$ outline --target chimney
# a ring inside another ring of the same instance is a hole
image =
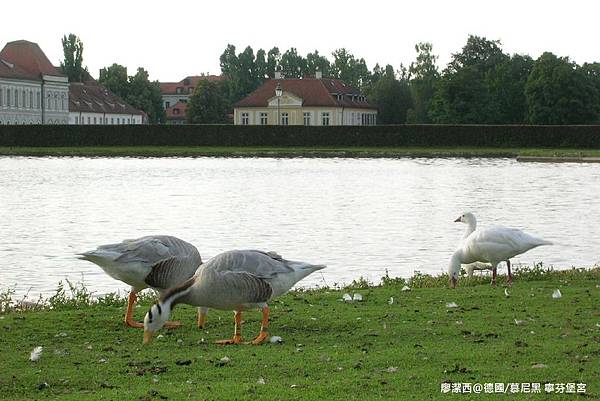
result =
[[[322,73],[318,68],[315,73],[315,78],[318,79],[322,79]]]
[[[284,76],[282,72],[282,68],[281,65],[277,65],[275,69],[275,72],[274,79],[284,79]]]

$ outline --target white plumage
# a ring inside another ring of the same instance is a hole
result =
[[[512,277],[509,259],[541,245],[549,245],[553,243],[530,235],[518,229],[499,226],[479,230],[475,230],[476,224],[475,216],[471,213],[465,213],[454,221],[468,224],[469,229],[473,228],[472,232],[466,236],[460,246],[453,255],[449,264],[448,271],[453,288],[456,284],[461,264],[468,264],[476,262],[490,263],[493,273],[492,284],[495,284],[497,265],[503,261],[507,261],[508,273],[508,279],[509,285],[512,281]]]

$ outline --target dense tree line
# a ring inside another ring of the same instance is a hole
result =
[[[197,108],[202,103],[215,102],[219,105],[203,106],[204,110],[212,109],[220,110],[217,116],[204,113],[200,118],[192,109],[187,119],[192,122],[223,122],[223,106],[231,110],[234,103],[246,96],[268,79],[273,78],[278,68],[286,78],[310,76],[319,70],[327,77],[341,79],[366,94],[379,108],[378,123],[383,124],[424,123],[458,124],[600,124],[600,63],[578,65],[566,57],[559,57],[551,53],[544,53],[536,61],[527,55],[510,55],[504,52],[499,41],[471,35],[460,52],[453,54],[446,68],[440,70],[437,65],[438,56],[433,53],[433,46],[429,43],[420,43],[415,46],[416,58],[408,67],[401,65],[396,69],[390,65],[383,67],[377,64],[370,70],[363,58],[356,57],[344,48],[333,51],[331,60],[314,51],[303,57],[294,47],[282,53],[276,46],[268,51],[260,49],[255,53],[249,45],[239,54],[234,45],[228,45],[219,59],[224,83],[199,86],[192,100]],[[220,94],[215,97],[205,95],[206,89]]]

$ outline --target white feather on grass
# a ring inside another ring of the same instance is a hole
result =
[[[30,355],[30,361],[35,362],[37,362],[41,357],[43,351],[43,347],[41,346],[36,346],[32,351]]]

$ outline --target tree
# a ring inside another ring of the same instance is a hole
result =
[[[162,98],[158,81],[150,82],[148,72],[143,68],[139,67],[135,75],[129,77],[129,93],[125,100],[133,106],[146,112],[151,123],[159,123],[164,121],[165,115],[162,103]]]
[[[313,53],[308,53],[306,57],[306,65],[307,63],[306,74],[309,75],[315,75],[317,71],[321,72],[323,77],[328,77],[330,69],[330,64],[329,60],[325,57],[320,55],[316,49]]]
[[[100,69],[99,79],[99,83],[112,92],[124,99],[126,99],[129,94],[129,79],[127,73],[127,68],[121,65],[115,63],[110,66]]]
[[[131,76],[127,76],[127,68],[121,65],[115,63],[110,66],[100,69],[99,83],[131,105],[145,112],[148,116],[150,123],[159,123],[165,120],[165,114],[162,103],[162,98],[158,81],[150,82],[148,72],[143,68],[138,68],[135,75]]]
[[[358,89],[362,89],[366,85],[370,84],[370,72],[363,58],[357,59],[345,49],[341,48],[336,50],[332,53],[334,60],[332,64],[331,63],[330,73],[333,77],[339,79],[352,86]]]
[[[378,115],[377,120],[379,124],[403,124],[406,122],[407,112],[412,106],[411,96],[408,81],[405,76],[401,76],[400,80],[397,79],[392,65],[387,65],[382,76],[373,86],[371,90],[370,97],[378,105]]]
[[[302,78],[306,73],[307,68],[307,64],[306,59],[297,53],[297,48],[289,48],[281,57],[280,63],[283,75],[287,78]]]
[[[413,107],[409,113],[410,117],[407,122],[414,123],[427,123],[431,122],[428,112],[434,95],[434,88],[440,76],[436,63],[439,57],[432,54],[433,45],[429,43],[418,43],[415,47],[417,55],[416,61],[411,64],[409,68],[410,80],[410,85],[413,102]]]
[[[496,122],[502,124],[522,124],[526,122],[527,118],[527,108],[525,94],[525,84],[533,66],[533,61],[530,56],[515,55],[510,58],[508,58],[499,64],[495,70],[495,73],[488,76],[489,89],[498,106],[498,119]]]
[[[206,124],[229,123],[228,114],[231,106],[227,100],[227,88],[223,82],[215,82],[207,80],[201,80],[198,84],[193,94],[190,98],[187,111],[187,122],[194,124]]]
[[[225,50],[220,57],[220,62],[222,74],[226,79],[228,98],[232,104],[246,96],[258,87],[264,80],[265,69],[261,65],[258,69],[253,50],[249,45],[243,52],[236,55],[236,49],[234,45],[228,44]],[[267,59],[267,70],[269,67],[269,59]]]
[[[270,78],[274,78],[275,72],[277,68],[280,63],[281,57],[280,51],[278,47],[273,47],[267,54],[267,59],[268,77]]]
[[[525,93],[528,115],[528,121],[533,124],[584,124],[597,122],[599,117],[597,101],[598,97],[598,90],[590,78],[587,70],[578,66],[567,57],[558,57],[547,51],[536,60],[525,85]]]
[[[494,93],[490,88],[490,77],[496,74],[497,67],[509,57],[499,48],[500,41],[492,41],[471,35],[461,53],[454,54],[452,59],[442,76],[435,86],[435,92],[430,106],[429,115],[434,123],[456,123],[460,124],[479,123],[484,124],[499,123],[501,119],[500,106]]]
[[[60,64],[60,68],[63,74],[67,75],[70,82],[82,82],[86,74],[87,76],[87,68],[83,69],[83,43],[75,34],[71,33],[67,36],[63,36],[62,41],[64,59]]]

